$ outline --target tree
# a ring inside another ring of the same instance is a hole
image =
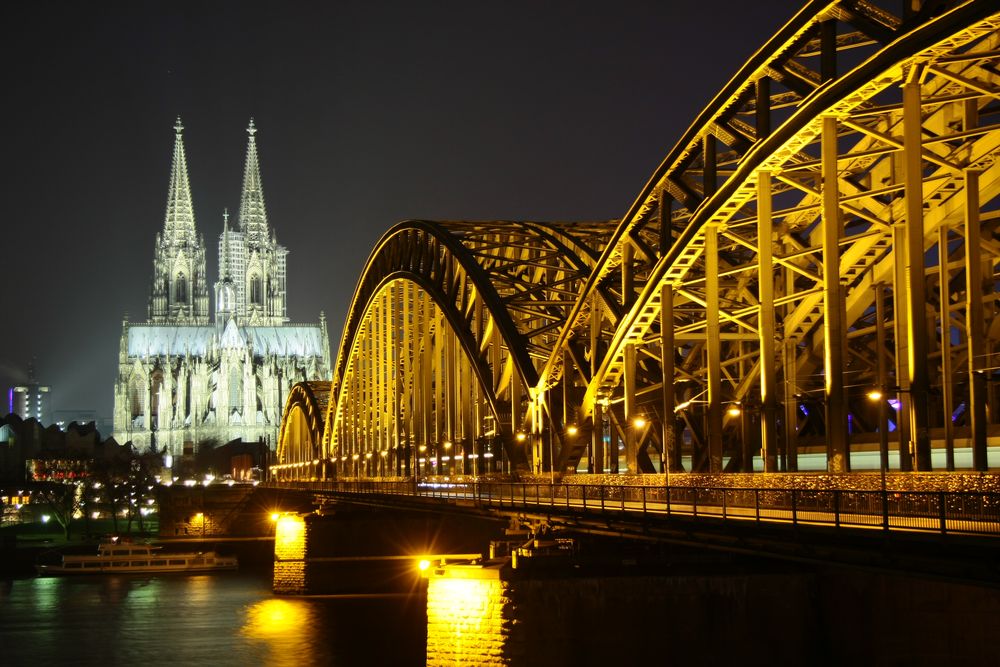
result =
[[[82,497],[81,483],[77,482],[68,483],[48,482],[41,482],[33,484],[33,490],[37,498],[47,505],[52,516],[63,529],[65,539],[69,540],[71,522],[74,516],[81,507]]]

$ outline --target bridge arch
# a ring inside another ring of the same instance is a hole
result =
[[[800,450],[814,449],[830,472],[848,471],[864,453],[868,467],[897,467],[903,470],[957,467],[956,442],[970,442],[971,467],[986,469],[988,418],[1000,413],[1000,392],[988,390],[1000,348],[1000,318],[995,307],[1000,261],[997,227],[1000,220],[1000,15],[990,0],[934,0],[898,16],[886,3],[863,0],[812,1],[775,34],[720,91],[665,158],[621,221],[590,223],[466,222],[407,221],[390,230],[375,247],[358,284],[344,330],[322,437],[322,453],[338,475],[411,475],[421,463],[437,473],[449,446],[449,472],[464,472],[488,450],[512,469],[575,471],[586,457],[588,472],[619,471],[619,450],[628,471],[798,471]]]
[[[986,467],[985,368],[997,334],[987,335],[996,281],[966,278],[994,272],[998,259],[991,235],[1000,179],[996,159],[1000,137],[996,123],[998,16],[990,2],[926,2],[923,10],[900,18],[870,2],[811,2],[790,21],[713,100],[658,169],[614,233],[540,373],[540,388],[549,387],[567,348],[587,330],[606,325],[587,320],[620,309],[613,335],[586,356],[599,358],[579,410],[598,419],[602,409],[616,411],[630,471],[651,471],[648,451],[655,444],[667,465],[681,470],[681,440],[690,441],[688,470],[752,469],[755,455],[767,470],[795,470],[800,443],[823,449],[831,472],[850,469],[852,439],[870,450],[891,429],[900,469],[930,469],[932,436],[939,441],[948,467],[954,466],[955,422],[970,433],[975,467]],[[615,285],[614,302],[603,310],[593,307],[599,285]],[[875,387],[892,396],[893,406],[869,402],[866,396]],[[576,466],[580,449],[563,449],[561,465]]]
[[[609,227],[606,223],[550,224],[519,222],[445,222],[407,221],[390,230],[377,244],[360,278],[347,318],[335,372],[325,431],[326,454],[342,476],[379,476],[520,469],[543,469],[541,436],[553,422],[552,408],[537,401],[532,391],[538,382],[538,367],[546,357],[551,337],[593,266]]]
[[[331,386],[331,381],[308,381],[293,384],[286,401],[280,428],[275,461],[271,468],[274,478],[279,479],[324,478],[327,464],[322,447],[324,426]]]

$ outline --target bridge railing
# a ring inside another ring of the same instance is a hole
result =
[[[470,502],[479,506],[503,509],[536,509],[544,506],[548,511],[572,514],[615,513],[647,516],[684,516],[726,521],[770,522],[947,533],[1000,534],[1000,494],[987,492],[844,490],[822,490],[787,488],[739,488],[700,486],[630,486],[595,484],[558,484],[503,482],[424,483],[413,481],[359,481],[288,482],[281,484],[315,491],[357,495],[404,496]]]

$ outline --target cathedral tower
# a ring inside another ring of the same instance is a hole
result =
[[[230,280],[235,293],[235,316],[240,324],[277,326],[287,322],[286,287],[286,248],[277,243],[275,235],[268,224],[261,179],[256,140],[257,130],[251,118],[248,128],[248,141],[239,216],[239,230],[231,230],[226,223],[219,242],[220,283],[217,287],[216,320],[221,319],[220,312],[225,313],[219,301],[226,280]]]
[[[215,286],[215,326],[209,324],[204,243],[196,233],[180,122],[178,118],[165,226],[156,238],[153,285],[147,322],[123,321],[115,395],[114,437],[139,449],[148,448],[177,456],[196,450],[202,442],[277,442],[283,406],[294,383],[329,377],[331,363],[326,321],[321,313],[319,323],[293,324],[286,320],[285,248],[277,243],[266,217],[255,136],[257,131],[251,120],[238,226],[231,224],[228,209],[223,216],[223,230],[219,240],[219,279]]]
[[[163,233],[156,235],[154,255],[154,268],[149,307],[149,321],[155,323],[207,324],[209,303],[205,269],[205,252],[203,240],[196,232],[182,132],[183,126],[178,116],[175,126],[175,141]]]

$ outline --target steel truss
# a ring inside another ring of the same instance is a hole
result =
[[[943,449],[947,468],[955,467],[955,444],[972,447],[974,469],[985,469],[988,424],[1000,411],[995,373],[1000,321],[996,314],[1000,164],[1000,14],[989,0],[929,3],[900,17],[870,2],[811,2],[756,54],[711,103],[660,166],[622,221],[608,224],[403,223],[383,237],[364,271],[345,328],[323,439],[323,456],[338,462],[337,474],[360,475],[484,471],[471,465],[491,450],[507,469],[576,470],[585,456],[589,472],[616,471],[620,446],[629,472],[682,469],[682,453],[695,471],[750,470],[757,455],[767,471],[796,470],[800,451],[824,450],[830,472],[849,471],[851,448],[878,448],[886,468],[891,448],[901,470],[930,470],[933,449]],[[463,457],[444,466],[440,457],[447,442]]]

